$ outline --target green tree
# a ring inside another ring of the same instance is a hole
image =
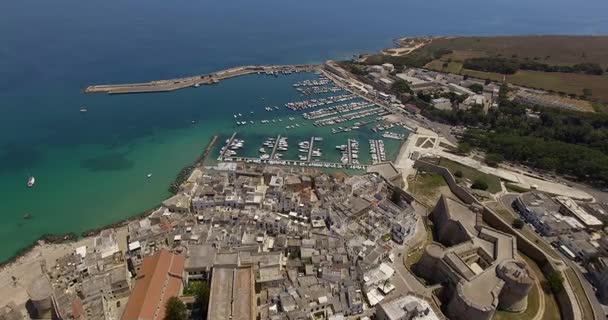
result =
[[[486,181],[480,179],[476,179],[471,186],[472,189],[482,190],[486,190],[488,189],[488,185]]]
[[[483,86],[481,84],[475,83],[473,84],[471,84],[468,88],[472,90],[474,92],[479,94],[480,93],[483,91]]]
[[[463,142],[459,143],[459,144],[457,149],[458,153],[463,154],[467,154],[471,152],[471,147],[469,143]]]
[[[489,153],[491,154],[487,154],[485,158],[485,163],[490,166],[493,167],[497,167],[500,163],[504,161],[503,155],[495,153]]]
[[[207,282],[202,282],[201,285],[200,289],[197,295],[196,296],[196,302],[200,307],[203,320],[204,319],[206,319],[207,315],[209,302],[210,294],[210,290],[209,286]]]
[[[165,308],[165,313],[164,320],[187,320],[187,310],[185,305],[179,298],[175,297],[171,297],[167,302]]]
[[[583,90],[583,95],[586,97],[591,97],[593,95],[592,90],[593,89],[585,88]]]
[[[562,275],[561,272],[557,271],[554,270],[549,273],[546,278],[547,279],[547,283],[549,287],[554,294],[557,294],[563,290],[563,282],[564,280]]]
[[[518,218],[514,220],[512,224],[514,228],[521,229],[524,227],[524,222],[520,219]]]
[[[404,93],[411,93],[413,92],[410,87],[408,83],[405,81],[400,79],[394,82],[391,87],[392,91],[399,94]]]

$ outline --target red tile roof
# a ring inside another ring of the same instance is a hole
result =
[[[139,274],[137,275],[134,288],[130,296],[121,320],[145,320],[164,319],[164,314],[166,301],[171,297],[177,296],[181,293],[185,260],[184,255],[176,255],[166,250],[161,250],[153,256],[145,257],[142,264]]]

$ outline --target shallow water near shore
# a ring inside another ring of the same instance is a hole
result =
[[[232,114],[239,112],[257,120],[272,117],[262,107],[314,97],[300,97],[290,84],[312,75],[301,74],[281,77],[247,76],[224,81],[217,85],[168,93],[115,96],[81,94],[80,89],[92,84],[144,81],[203,73],[238,65],[300,63],[318,63],[330,58],[339,59],[389,46],[395,37],[434,34],[475,34],[608,33],[607,3],[603,0],[585,2],[585,10],[579,10],[579,4],[562,0],[514,1],[489,3],[475,0],[464,3],[390,0],[373,3],[356,0],[290,2],[270,0],[261,3],[241,0],[226,2],[207,1],[170,3],[161,0],[112,2],[90,3],[73,0],[42,1],[26,0],[0,2],[0,218],[0,262],[46,233],[80,232],[130,217],[159,203],[169,195],[167,188],[180,169],[195,161],[213,134],[220,134],[219,145],[236,130],[247,141],[243,153],[254,156],[263,138],[286,133],[290,138],[290,152],[296,152],[297,142],[318,134],[325,137],[323,159],[336,161],[334,147],[350,137],[357,138],[362,147],[361,156],[367,156],[368,130],[331,135],[328,128],[315,128],[310,125],[289,130],[281,126],[254,125],[236,128]],[[398,143],[386,140],[389,156],[396,155]],[[36,175],[37,181],[33,188],[25,187],[28,175]],[[297,114],[281,109],[281,117],[296,116],[299,123],[305,122]],[[89,112],[79,113],[81,106],[86,106]],[[31,219],[22,218],[28,212]]]

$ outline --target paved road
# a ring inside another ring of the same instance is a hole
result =
[[[581,283],[591,303],[593,308],[596,315],[596,319],[606,319],[606,309],[608,309],[608,306],[604,306],[599,303],[592,285],[585,276],[586,270],[577,263],[573,261],[565,256],[558,250],[554,250],[568,266],[576,272],[579,278],[583,279]],[[509,193],[504,195],[500,199],[501,203],[507,208],[507,210],[516,216],[519,216],[511,206],[511,204],[518,196],[518,194]],[[544,240],[542,236],[540,238]]]

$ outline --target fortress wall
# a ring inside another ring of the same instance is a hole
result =
[[[463,188],[457,184],[455,179],[448,169],[422,160],[417,160],[414,165],[414,168],[424,171],[431,172],[442,175],[452,192],[464,202],[468,204],[477,203],[483,208],[482,213],[483,220],[491,227],[498,230],[515,236],[517,243],[517,247],[520,251],[533,260],[539,265],[545,274],[555,271],[561,272],[551,258],[550,258],[539,248],[529,240],[511,227],[511,225],[504,220],[489,208],[482,204]],[[581,317],[575,314],[572,304],[578,304],[576,298],[568,293],[568,290],[563,290],[556,296],[562,319],[567,320],[577,320]]]

